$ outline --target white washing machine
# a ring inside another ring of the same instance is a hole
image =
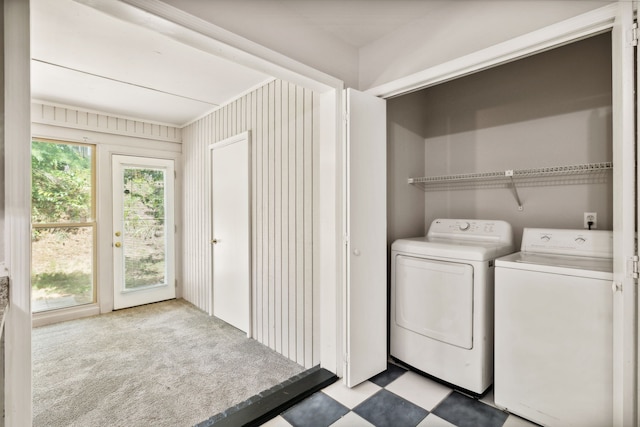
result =
[[[613,233],[609,231],[565,230],[524,228],[521,251],[496,260],[495,331],[495,402],[499,407],[545,426],[562,426],[598,427],[612,425],[612,404],[613,388],[612,335],[613,283],[612,262]]]
[[[476,394],[482,394],[491,385],[493,378],[493,297],[494,259],[514,251],[512,229],[509,223],[502,221],[446,219],[437,219],[432,222],[426,237],[422,237],[397,240],[392,244],[391,263],[390,352],[391,356],[425,373]]]

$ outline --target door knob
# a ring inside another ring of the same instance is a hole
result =
[[[214,239],[216,238],[213,239],[209,242],[212,244],[216,244],[218,243],[218,239]]]
[[[121,242],[116,242],[115,245],[115,247],[119,248],[120,246],[121,248]]]
[[[120,231],[116,231],[118,232],[115,232],[115,236],[117,237],[121,236],[121,232]]]

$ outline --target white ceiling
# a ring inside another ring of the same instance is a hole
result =
[[[89,7],[70,0],[32,0],[32,97],[36,100],[73,106],[162,123],[181,125],[207,112],[241,93],[266,81],[269,76],[185,45],[153,31],[122,21]]]
[[[268,80],[270,76],[194,48],[145,27],[121,20],[74,0],[32,0],[32,96],[34,100],[79,107],[117,115],[180,126]],[[171,4],[228,30],[243,35],[242,28],[246,29],[248,16],[259,17],[262,25],[251,33],[253,40],[259,43],[259,31],[268,32],[277,27],[281,30],[294,27],[313,32],[317,40],[318,33],[357,49],[424,15],[442,2],[415,0],[166,0]]]
[[[328,36],[333,36],[352,47],[359,48],[370,43],[442,6],[452,0],[163,0],[170,4],[237,34],[253,34],[257,31],[265,34],[282,29],[290,31],[303,27],[322,31]],[[261,28],[250,28],[257,22],[261,23]]]
[[[347,43],[357,48],[364,46],[427,14],[441,3],[437,1],[413,0],[380,1],[362,0],[327,0],[321,1],[299,0],[280,0],[281,3],[320,29],[336,36]]]

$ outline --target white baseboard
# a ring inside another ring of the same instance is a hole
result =
[[[33,328],[47,325],[96,315],[100,314],[100,310],[98,304],[90,304],[81,306],[55,310],[46,312],[36,313],[32,314],[32,326]]]

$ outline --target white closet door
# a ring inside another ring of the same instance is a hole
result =
[[[636,280],[630,270],[632,258],[635,254],[634,246],[636,223],[635,205],[636,199],[635,145],[636,141],[634,105],[635,101],[634,88],[634,47],[631,40],[634,10],[632,2],[620,2],[612,33],[613,131],[613,172],[614,253],[613,352],[614,365],[613,378],[613,426],[626,426],[637,425],[637,351],[637,305],[638,301]]]
[[[250,182],[251,176],[250,165],[251,161],[250,152],[249,133],[245,132],[239,135],[211,145],[211,185],[213,268],[213,315],[251,336],[251,297],[250,293],[251,279],[251,229]]]
[[[348,238],[346,260],[346,317],[345,326],[346,350],[345,381],[348,387],[352,387],[385,370],[387,363],[387,286],[386,233],[386,101],[348,88],[346,92],[347,118],[346,169],[346,230]]]

